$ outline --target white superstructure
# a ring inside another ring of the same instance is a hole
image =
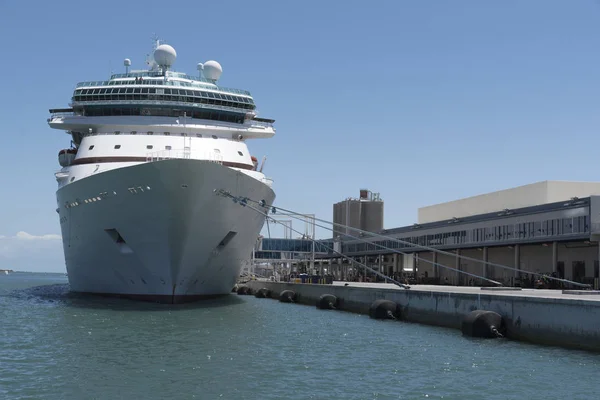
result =
[[[177,56],[172,46],[157,43],[152,56],[147,59],[149,70],[129,71],[131,60],[125,59],[126,74],[113,74],[108,81],[82,82],[77,85],[69,109],[50,109],[49,127],[66,131],[72,136],[71,148],[59,151],[60,170],[55,174],[58,184],[57,199],[66,265],[72,291],[128,296],[161,301],[176,302],[229,293],[238,276],[244,260],[248,259],[265,219],[261,215],[215,195],[214,190],[223,189],[236,195],[262,199],[271,205],[275,197],[270,179],[266,178],[246,144],[247,139],[273,137],[273,120],[257,118],[253,98],[248,91],[226,88],[216,85],[223,70],[217,61],[198,64],[199,77],[194,77],[170,70]]]

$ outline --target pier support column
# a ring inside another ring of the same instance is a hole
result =
[[[558,245],[557,241],[554,241],[552,244],[552,272],[557,274],[558,256]]]
[[[438,253],[436,252],[432,252],[432,258],[433,274],[433,278],[439,279],[440,277],[439,270],[439,266],[437,265],[438,259]]]
[[[483,259],[482,268],[482,276],[486,278],[490,277],[488,275],[490,271],[488,270],[490,269],[488,265],[486,264],[489,260],[488,249],[488,247],[484,247],[483,250],[483,256],[482,261]]]
[[[405,259],[405,255],[398,255],[398,266],[399,278],[402,280],[404,277],[404,271]]]
[[[349,279],[351,270],[353,271],[353,265],[352,258],[350,258],[345,261],[347,262],[343,267],[345,281]]]
[[[395,277],[397,279],[399,274],[398,273],[398,253],[394,253],[393,255],[393,259],[392,276]]]
[[[417,276],[417,269],[419,257],[417,252],[413,253],[413,277],[415,280],[416,282]]]
[[[457,278],[456,281],[456,285],[461,286],[463,281],[463,277],[461,273],[460,274],[461,269],[460,256],[460,249],[456,249],[455,251],[456,255],[455,260],[455,268],[457,269],[456,274]]]
[[[598,260],[594,260],[594,271],[593,275],[594,277],[594,282],[593,289],[598,290],[600,286],[600,241],[598,244]]]
[[[520,246],[521,245],[517,244],[514,247],[514,269],[515,267],[514,274],[514,278],[516,278],[520,276]]]

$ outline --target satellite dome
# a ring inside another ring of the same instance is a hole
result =
[[[124,66],[131,66],[131,60],[127,58],[125,59],[124,60]]]
[[[219,79],[223,71],[221,66],[217,61],[211,60],[204,63],[203,70],[204,77],[207,79],[215,81]]]
[[[159,66],[169,67],[174,64],[177,56],[175,49],[171,46],[166,44],[162,44],[157,47],[154,52],[154,59]]]

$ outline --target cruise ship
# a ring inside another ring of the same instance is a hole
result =
[[[61,169],[54,174],[59,185],[56,193],[67,273],[71,291],[118,296],[169,303],[186,302],[230,293],[244,263],[249,257],[265,220],[263,215],[215,194],[223,189],[233,195],[265,200],[262,204],[272,204],[275,198],[271,180],[263,174],[264,158],[260,164],[247,148],[247,139],[274,137],[273,119],[258,118],[254,101],[249,91],[223,87],[218,84],[222,71],[221,65],[213,60],[197,64],[197,77],[172,70],[177,55],[173,46],[156,41],[143,70],[130,70],[131,60],[124,59],[125,73],[113,74],[108,80],[77,83],[69,108],[50,109],[49,127],[65,131],[70,137],[70,147],[59,151],[58,159]]]

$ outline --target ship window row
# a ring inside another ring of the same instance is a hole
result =
[[[165,146],[165,150],[171,150],[173,146],[167,145]],[[121,147],[121,145],[119,143],[118,145],[114,145],[114,149],[120,149]],[[147,144],[146,149],[153,149],[154,146],[152,145],[148,145]],[[91,145],[89,148],[89,150],[92,150],[94,147],[94,145]],[[217,150],[216,148],[215,150]]]
[[[463,230],[426,235],[403,237],[398,237],[402,242],[394,240],[381,240],[370,243],[351,243],[343,244],[342,249],[343,253],[378,251],[385,250],[381,246],[393,249],[411,248],[417,246],[429,246],[434,247],[438,246],[478,244],[496,242],[553,238],[568,235],[589,233],[589,216],[580,216],[571,218],[551,219],[541,221],[513,224],[499,225],[494,227]]]
[[[87,107],[83,109],[83,116],[156,116],[179,117],[183,117],[185,112],[186,118],[211,120],[243,124],[244,120],[244,116],[239,114],[227,113],[214,110],[183,110],[179,109],[154,107],[150,108],[128,107]]]
[[[192,96],[210,98],[233,101],[243,103],[254,104],[253,99],[251,98],[232,95],[219,93],[199,91],[194,90],[174,89],[150,88],[129,87],[127,88],[107,88],[85,89],[79,89],[75,91],[74,95],[93,95],[120,94],[126,93],[129,94],[160,94],[171,95]]]
[[[126,88],[108,88],[86,89],[79,89],[75,91],[74,96],[94,96],[120,94],[144,94],[169,95],[193,97],[212,99],[249,104],[254,104],[253,99],[251,98],[226,94],[191,90],[177,89],[147,88],[130,87]]]
[[[187,82],[176,80],[169,80],[165,81],[161,74],[161,79],[144,78],[136,83],[134,79],[125,80],[95,81],[81,82],[76,85],[77,88],[81,87],[100,86],[131,85],[156,85],[167,86],[190,87],[195,88],[195,87],[215,89],[223,92],[241,94],[251,96],[250,92],[246,90],[222,87],[223,86],[214,87],[211,81],[209,87],[207,87],[208,81],[202,80],[198,82],[199,77],[191,77],[184,74],[183,78],[192,80],[194,82]],[[123,77],[123,74],[112,75],[111,79]],[[138,78],[142,76],[148,76],[146,72],[144,75],[138,75]]]
[[[182,132],[180,135],[182,137],[189,137],[194,136],[198,138],[203,138],[202,134],[198,133],[190,135]],[[150,135],[154,135],[154,131],[149,131],[144,134]],[[138,133],[137,131],[132,131],[128,134],[135,135],[139,134]],[[88,150],[92,150],[94,149],[95,145],[90,145],[88,149]],[[114,134],[117,135],[121,134],[121,131],[114,131]],[[168,136],[171,134],[168,132],[163,132],[164,136]],[[154,145],[147,145],[147,149],[152,149]],[[215,135],[211,135],[214,139],[218,139],[219,138]]]

